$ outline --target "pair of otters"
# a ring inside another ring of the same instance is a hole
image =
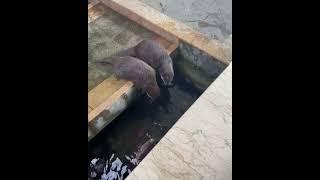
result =
[[[156,42],[152,40],[143,40],[135,46],[128,49],[122,51],[111,57],[103,59],[102,61],[95,61],[98,63],[102,63],[111,64],[117,79],[125,79],[133,82],[134,85],[144,93],[145,92],[151,100],[152,103],[156,98],[160,96],[160,89],[157,83],[156,76],[158,71],[164,86],[168,87],[173,85],[172,83],[174,75],[172,60],[163,47]]]

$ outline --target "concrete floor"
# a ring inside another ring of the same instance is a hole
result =
[[[181,22],[206,35],[211,39],[215,39],[221,42],[225,42],[231,45],[232,37],[232,0],[174,0],[139,0],[163,13]]]

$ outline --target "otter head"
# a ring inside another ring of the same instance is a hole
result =
[[[174,72],[173,67],[172,60],[170,56],[168,56],[167,60],[166,58],[166,63],[163,63],[159,70],[160,76],[162,80],[164,85],[167,86],[172,86],[173,84]]]
[[[157,99],[160,95],[160,89],[157,84],[153,84],[149,86],[148,87],[146,91],[147,96],[150,98],[151,102],[155,101],[155,99]]]

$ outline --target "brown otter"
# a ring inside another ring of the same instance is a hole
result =
[[[158,71],[163,82],[165,86],[169,86],[173,84],[172,83],[174,75],[173,65],[171,57],[167,54],[166,50],[154,40],[143,40],[135,46],[119,52],[119,53],[115,54],[115,56],[130,56],[138,58],[142,60]]]
[[[133,82],[133,83],[137,88],[142,90],[142,92],[146,92],[146,94],[150,97],[152,102],[153,101],[158,97],[160,96],[160,89],[157,83],[156,78],[156,74],[155,70],[146,63],[136,58],[128,56],[124,56],[122,57],[118,57],[106,58],[110,60],[108,61],[97,61],[94,63],[104,63],[109,64],[113,66],[113,71],[115,74],[116,78],[121,79],[125,79]]]

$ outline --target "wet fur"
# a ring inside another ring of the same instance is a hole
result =
[[[108,60],[105,59],[100,61],[96,61],[95,63],[100,63],[109,64],[113,66],[113,71],[118,79],[125,79],[133,82],[136,87],[146,93],[152,100],[152,101],[156,99],[160,94],[160,89],[157,83],[156,78],[156,74],[155,70],[146,63],[136,58],[128,56],[123,56],[125,57],[117,57],[107,58]]]
[[[172,83],[174,75],[173,65],[171,57],[169,56],[164,48],[156,42],[152,40],[143,40],[135,46],[122,51],[121,51],[115,55],[118,56],[130,56],[138,58],[142,60],[158,71],[164,84],[164,85],[168,86],[172,85]]]

